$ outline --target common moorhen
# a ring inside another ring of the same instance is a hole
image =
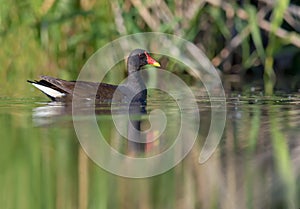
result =
[[[40,90],[49,97],[52,101],[67,102],[71,102],[74,95],[78,98],[88,100],[95,99],[95,103],[111,103],[114,96],[114,101],[123,101],[123,99],[131,95],[135,95],[132,101],[144,103],[146,102],[147,92],[144,82],[139,74],[134,72],[139,71],[142,67],[148,64],[156,67],[160,67],[160,64],[149,55],[145,50],[139,49],[134,49],[130,54],[127,61],[128,78],[126,83],[121,85],[118,89],[118,86],[104,83],[99,83],[83,81],[68,81],[60,79],[47,76],[41,76],[41,80],[37,81],[27,81]],[[74,92],[75,84],[76,82],[76,92]],[[90,92],[92,92],[96,92],[96,96]]]

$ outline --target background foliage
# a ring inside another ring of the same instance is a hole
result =
[[[193,42],[206,53],[213,63],[217,67],[226,74],[250,75],[256,79],[264,79],[266,93],[271,94],[276,80],[274,70],[277,74],[290,75],[294,78],[289,90],[299,90],[299,70],[300,38],[299,34],[300,26],[299,8],[297,1],[281,0],[241,0],[237,1],[197,0],[180,0],[176,1],[168,0],[124,0],[99,1],[91,0],[42,0],[8,1],[1,0],[0,23],[0,42],[1,46],[0,55],[0,74],[3,79],[0,92],[2,96],[19,96],[32,94],[25,86],[25,80],[37,78],[41,73],[61,77],[65,79],[75,79],[78,72],[91,54],[107,43],[123,35],[148,31],[157,31],[175,34]],[[13,83],[15,88],[10,88]]]

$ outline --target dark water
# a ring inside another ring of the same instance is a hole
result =
[[[220,142],[210,158],[202,164],[199,163],[199,156],[205,142],[211,123],[211,111],[209,98],[197,97],[197,104],[200,117],[200,125],[195,143],[184,159],[173,168],[156,176],[138,179],[119,176],[111,173],[100,167],[88,157],[75,132],[73,120],[77,120],[83,128],[88,124],[91,116],[84,109],[72,118],[72,109],[61,104],[48,104],[46,99],[15,99],[1,98],[0,103],[1,144],[0,149],[0,208],[45,208],[183,208],[300,208],[300,189],[299,175],[300,171],[300,94],[283,95],[275,97],[264,97],[259,95],[241,96],[237,94],[230,94],[227,99],[225,128]],[[158,140],[150,140],[160,133],[154,130],[142,135],[147,143],[138,143],[129,141],[117,131],[109,106],[97,106],[95,117],[99,129],[108,144],[121,154],[135,158],[143,158],[152,157],[163,153],[175,143],[174,139],[179,131],[180,111],[176,102],[161,92],[152,95],[145,110],[138,110],[131,115],[134,126],[141,130],[147,130],[152,126],[148,116],[154,109],[161,109],[168,122]],[[115,106],[117,120],[122,122],[124,114],[122,107]],[[196,112],[191,107],[183,110],[190,116]],[[104,148],[96,146],[89,151],[104,152]],[[138,136],[126,129],[126,133],[134,138]],[[184,130],[194,130],[189,125]],[[124,160],[123,168],[128,166]],[[87,142],[92,137],[86,136]],[[109,157],[105,162],[110,162]],[[124,123],[123,127],[129,127]],[[160,122],[156,128],[160,128]]]

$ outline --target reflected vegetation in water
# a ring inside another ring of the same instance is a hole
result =
[[[0,208],[146,208],[296,208],[300,207],[299,195],[300,187],[299,180],[300,150],[299,145],[300,123],[300,94],[293,94],[278,97],[244,96],[232,95],[227,99],[227,120],[222,140],[217,149],[209,160],[202,164],[198,164],[198,157],[209,129],[211,116],[209,100],[201,97],[197,98],[200,115],[200,127],[197,141],[185,159],[166,173],[154,177],[142,179],[133,179],[116,176],[98,167],[93,161],[88,158],[77,139],[69,109],[65,106],[60,104],[48,104],[31,99],[17,100],[1,99],[0,104],[1,141],[0,152],[0,181],[1,187],[0,194]],[[154,156],[166,150],[174,141],[172,136],[177,134],[178,108],[175,102],[161,95],[150,100],[145,110],[131,116],[133,127],[143,130],[149,129],[148,115],[153,109],[161,108],[170,122],[166,128],[169,135],[147,143],[138,143],[128,140],[119,134],[112,120],[110,109],[104,106],[96,108],[96,118],[99,128],[106,137],[108,143],[116,150],[127,155],[137,157],[145,157]],[[90,116],[84,114],[77,117],[83,121]],[[146,142],[148,137],[157,133],[149,132],[144,135]],[[127,130],[129,135],[134,134]],[[123,118],[120,111],[119,117]],[[160,98],[162,102],[156,99]]]

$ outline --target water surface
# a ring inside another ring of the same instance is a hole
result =
[[[0,103],[1,146],[0,155],[0,208],[15,208],[142,208],[300,208],[299,196],[300,186],[299,180],[300,166],[300,95],[296,93],[274,97],[264,97],[259,94],[243,96],[236,94],[228,95],[227,102],[226,124],[222,139],[213,155],[203,165],[197,162],[210,126],[211,112],[209,98],[197,97],[197,103],[200,115],[200,127],[196,143],[183,161],[169,171],[157,176],[141,179],[124,178],[110,173],[101,168],[86,155],[75,133],[71,111],[62,104],[48,104],[47,98],[1,98]],[[98,107],[96,113],[97,124],[109,144],[120,153],[134,157],[147,157],[154,156],[167,150],[174,142],[174,137],[178,132],[179,110],[176,102],[162,93],[155,93],[150,97],[145,111],[132,115],[132,120],[143,130],[149,129],[149,121],[147,116],[152,110],[159,109],[163,110],[168,121],[167,130],[160,140],[142,144],[130,142],[117,131],[108,106]],[[75,116],[84,122],[90,115]],[[156,132],[151,132],[144,137],[150,137]],[[122,120],[122,110],[117,114]]]

